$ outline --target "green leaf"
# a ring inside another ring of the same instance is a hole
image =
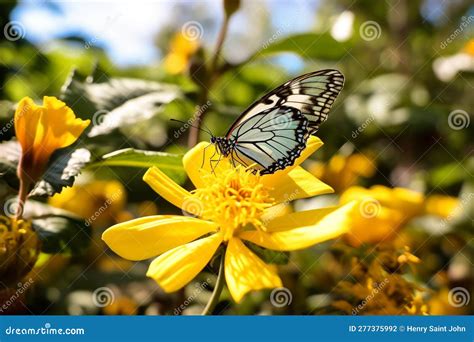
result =
[[[16,173],[17,164],[21,154],[21,149],[19,143],[16,141],[8,141],[0,143],[0,178],[10,173]]]
[[[40,181],[35,186],[29,196],[51,196],[61,191],[63,187],[68,187],[73,185],[75,178],[86,164],[90,161],[91,154],[87,149],[83,148],[78,149],[74,145],[67,148],[61,149],[54,152],[48,164],[48,168]],[[16,171],[21,155],[21,148],[19,143],[15,140],[0,143],[0,177],[4,179],[12,188],[18,188],[18,180],[16,175]]]
[[[25,203],[23,214],[24,218],[33,220],[48,217],[54,216],[58,216],[65,217],[80,221],[82,218],[73,213],[63,209],[54,207],[46,203],[45,203],[30,199],[28,199]]]
[[[161,152],[139,150],[128,148],[113,152],[103,156],[103,160],[91,165],[91,167],[106,166],[128,167],[141,168],[146,169],[150,167],[155,166],[159,168],[171,178],[181,184],[186,180],[186,176],[182,162],[182,156],[180,155]]]
[[[82,118],[91,119],[92,123],[88,129],[88,136],[91,137],[106,134],[125,125],[129,126],[142,121],[150,119],[164,110],[164,105],[182,96],[181,90],[174,85],[138,79],[124,78],[109,78],[106,82],[94,83],[87,81],[79,81],[73,72],[62,90],[61,98],[73,109],[76,114]]]
[[[270,42],[256,55],[264,55],[287,52],[294,53],[304,58],[328,60],[338,60],[342,58],[350,47],[348,42],[341,43],[332,38],[330,34],[326,33],[322,34],[310,33],[305,33],[287,37],[274,43]]]
[[[436,168],[431,172],[430,180],[432,185],[436,187],[447,187],[457,183],[461,183],[464,179],[468,179],[468,171],[470,168],[468,163],[464,165],[457,162],[453,162]]]
[[[91,153],[85,148],[76,149],[75,147],[70,147],[55,151],[49,162],[49,166],[44,175],[42,180],[38,182],[30,194],[32,196],[52,196],[56,193],[60,193],[63,187],[69,187],[73,185],[75,178],[86,164],[90,161]]]
[[[284,265],[289,262],[289,252],[285,252],[277,251],[266,249],[250,242],[246,241],[245,244],[248,248],[261,258],[265,263],[271,264]]]
[[[14,134],[14,124],[13,126],[14,120],[13,120],[15,109],[15,105],[13,102],[2,100],[0,100],[0,141],[10,140]]]
[[[33,227],[42,243],[42,251],[46,253],[55,254],[59,253],[64,254],[76,255],[81,254],[87,249],[91,240],[91,230],[90,226],[86,225],[85,221],[63,216],[52,216],[43,218],[32,220]]]
[[[21,152],[20,144],[16,141],[6,141],[1,143],[0,144],[0,178],[8,184],[12,189],[18,189],[19,185],[19,181],[17,177],[17,167]]]

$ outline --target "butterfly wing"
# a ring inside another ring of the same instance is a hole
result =
[[[309,134],[314,135],[322,123],[327,119],[329,111],[336,98],[340,92],[344,84],[344,76],[338,70],[326,69],[302,75],[287,82],[278,87],[251,105],[236,121],[231,127],[227,134],[228,138],[235,129],[235,128],[252,117],[272,108],[277,108],[282,106],[294,108],[299,111],[308,121],[308,130]]]
[[[270,174],[293,164],[305,147],[308,136],[308,121],[304,115],[297,109],[283,106],[265,110],[256,114],[235,126],[228,139],[233,147],[230,154],[231,160],[248,167],[249,166],[255,171],[260,171],[260,174]]]

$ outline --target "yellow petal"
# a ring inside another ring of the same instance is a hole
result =
[[[201,142],[186,153],[183,158],[183,164],[188,176],[195,186],[197,188],[205,187],[206,183],[203,179],[203,175],[207,175],[212,171],[217,173],[221,170],[231,167],[228,159],[221,156],[219,161],[219,155],[214,144],[207,142]]]
[[[374,185],[369,190],[358,186],[354,186],[346,190],[341,196],[340,203],[346,203],[353,200],[363,200],[376,203],[378,205],[403,212],[407,219],[423,214],[424,210],[424,195],[420,193],[404,188],[390,188],[379,185]]]
[[[202,168],[206,168],[209,163],[209,160],[205,160],[204,148],[209,153],[212,154],[216,153],[215,146],[209,143],[205,142],[201,142],[194,147],[186,153],[183,157],[183,166],[186,171],[188,176],[196,188],[203,187],[205,183],[202,179],[200,170],[202,164]]]
[[[402,212],[384,207],[377,208],[368,215],[363,213],[368,209],[364,209],[364,202],[362,201],[358,210],[353,211],[351,226],[349,231],[344,236],[345,241],[356,248],[363,243],[379,243],[385,241],[389,241],[395,237],[397,232],[401,227],[406,218]]]
[[[175,248],[165,253],[154,260],[151,264],[148,270],[147,275],[155,280],[164,291],[168,292],[172,292],[180,289],[193,279],[206,265],[210,260],[216,251],[222,241],[222,234],[215,234],[208,237],[200,239],[190,243]]]
[[[299,166],[286,173],[276,173],[275,175],[263,176],[261,181],[262,181],[266,188],[270,189],[270,196],[278,203],[292,201],[298,199],[311,197],[323,194],[332,193],[333,189]]]
[[[453,217],[457,212],[458,208],[459,210],[460,200],[455,197],[440,195],[433,195],[429,196],[425,202],[425,211],[427,214],[436,215],[445,218]]]
[[[275,266],[266,264],[247,248],[239,238],[231,238],[228,243],[225,259],[225,273],[227,286],[233,298],[237,303],[241,301],[245,294],[253,290],[258,290],[266,288],[273,288],[282,286],[281,280],[277,274]]]
[[[76,117],[72,109],[70,108],[63,102],[54,97],[45,96],[43,99],[43,104],[44,110],[41,122],[49,133],[45,135],[44,139],[48,141],[54,148],[54,149],[66,147],[75,142],[89,124],[91,120],[82,120]],[[42,143],[45,144],[44,140]]]
[[[357,202],[353,202],[340,207],[320,209],[294,213],[270,221],[267,226],[268,232],[256,231],[245,231],[240,233],[239,237],[269,249],[284,251],[289,251],[303,249],[318,243],[335,238],[347,232],[350,228],[352,219],[351,214],[356,206]]]
[[[42,113],[42,108],[34,103],[32,99],[28,97],[24,97],[19,103],[15,112],[14,120],[15,132],[17,139],[22,147],[24,153],[33,146],[36,134],[36,128],[41,117]]]
[[[143,177],[143,180],[156,192],[167,201],[180,208],[182,207],[184,200],[192,195],[188,191],[181,187],[165,174],[157,167],[150,167],[147,171]]]
[[[15,128],[16,136],[22,148],[20,177],[23,177],[23,173],[29,175],[33,180],[37,180],[41,175],[49,160],[52,154],[55,150],[69,146],[75,142],[89,124],[89,120],[82,120],[76,117],[73,111],[63,102],[53,97],[44,97],[43,102],[43,106],[37,106],[30,98],[26,97],[21,100],[15,113]]]
[[[113,251],[125,259],[134,260],[144,260],[158,255],[178,246],[182,245],[208,233],[216,231],[217,226],[211,222],[205,221],[190,217],[166,215],[159,215],[140,218],[115,225],[108,229],[103,233],[102,238]]]

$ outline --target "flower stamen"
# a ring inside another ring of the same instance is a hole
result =
[[[229,167],[218,173],[208,173],[203,176],[206,185],[193,191],[193,195],[200,201],[203,209],[200,214],[201,218],[218,223],[222,232],[224,233],[224,241],[228,241],[234,234],[238,230],[243,229],[250,225],[259,230],[265,230],[261,217],[266,209],[274,205],[274,199],[270,197],[268,190],[261,184],[259,175],[254,175],[241,166],[233,167]]]

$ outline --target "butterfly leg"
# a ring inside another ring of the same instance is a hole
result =
[[[222,158],[222,154],[219,153],[219,158],[217,159],[213,159],[212,157],[216,156],[215,155],[214,153],[213,155],[210,160],[211,170],[212,173],[215,174],[215,169],[218,165]],[[213,162],[215,163],[213,166]]]
[[[208,148],[213,144],[211,143],[207,145],[203,150],[203,157],[202,161],[201,166],[200,168],[202,169],[204,165],[205,160],[206,150]],[[211,160],[214,157],[215,153],[211,156]]]

